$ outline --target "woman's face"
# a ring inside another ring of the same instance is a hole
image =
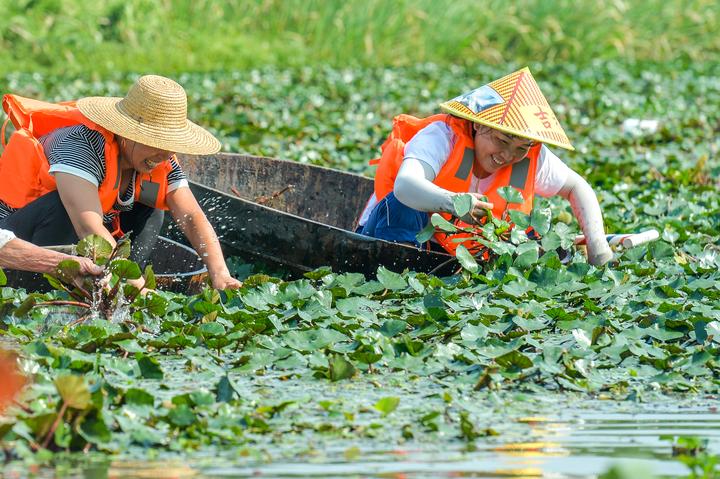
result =
[[[174,153],[169,151],[156,148],[149,146],[127,139],[123,139],[120,143],[121,156],[125,161],[126,166],[131,167],[135,170],[141,173],[148,173],[165,161],[169,160],[173,157]]]
[[[507,166],[521,161],[527,154],[529,150],[536,143],[530,140],[507,134],[480,124],[475,127],[475,135],[474,139],[475,149],[475,159],[473,167],[474,174],[479,178],[484,178]]]

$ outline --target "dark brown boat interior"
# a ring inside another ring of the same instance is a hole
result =
[[[200,157],[184,156],[180,158],[181,165],[191,182],[191,189],[217,233],[226,256],[237,256],[249,262],[279,266],[294,276],[328,265],[336,272],[359,272],[373,276],[380,265],[395,270],[434,271],[440,265],[447,262],[450,256],[354,233],[356,220],[372,193],[374,184],[371,179],[358,175],[312,165],[276,159],[227,153]],[[186,241],[167,217],[164,234],[181,242]]]
[[[346,230],[352,230],[356,219],[365,205],[373,190],[373,180],[362,176],[290,161],[279,161],[275,159],[223,153],[204,157],[184,156],[180,158],[181,165],[190,180],[238,197],[281,211]]]

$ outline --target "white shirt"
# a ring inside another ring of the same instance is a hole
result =
[[[15,234],[11,231],[3,229],[0,229],[0,249],[1,249],[11,240],[16,238]]]
[[[430,124],[421,130],[405,145],[404,158],[413,158],[428,164],[433,170],[436,177],[447,161],[457,139],[455,134],[445,122],[439,121]],[[543,144],[540,153],[535,178],[535,193],[544,197],[549,197],[558,193],[565,184],[571,171],[561,160]],[[495,178],[497,172],[483,179],[472,176],[471,181],[470,192],[485,194]],[[359,225],[364,225],[367,221],[371,211],[378,202],[373,193],[359,221]]]

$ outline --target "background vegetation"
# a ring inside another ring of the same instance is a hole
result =
[[[353,64],[376,66],[407,65],[422,62],[465,64],[517,62],[569,62],[580,65],[595,59],[714,61],[720,52],[720,5],[714,0],[659,0],[598,2],[594,0],[520,0],[516,1],[436,0],[239,0],[110,0],[102,3],[77,0],[1,0],[0,27],[0,71],[54,72],[86,77],[114,72],[160,72],[232,70],[271,64],[281,67],[326,64],[335,66]]]

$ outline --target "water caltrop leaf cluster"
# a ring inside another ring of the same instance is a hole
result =
[[[163,319],[139,312],[130,323],[96,319],[71,327],[46,312],[6,320],[8,334],[24,344],[23,351],[33,368],[35,385],[26,393],[25,408],[15,414],[3,440],[57,449],[94,447],[115,452],[132,443],[166,445],[175,434],[201,443],[238,444],[245,440],[242,434],[209,434],[215,424],[237,416],[234,432],[273,432],[267,418],[282,418],[282,411],[257,413],[270,406],[243,400],[243,390],[232,385],[242,377],[279,374],[291,381],[353,382],[396,374],[439,379],[480,395],[483,391],[568,392],[624,397],[639,390],[674,392],[713,393],[718,391],[720,273],[708,269],[689,281],[684,266],[671,257],[653,258],[655,247],[649,247],[629,261],[623,257],[614,269],[597,269],[580,261],[568,266],[560,263],[554,250],[521,269],[501,257],[496,268],[485,273],[465,271],[446,280],[413,272],[398,274],[380,269],[377,278],[367,281],[362,275],[325,272],[320,278],[268,283],[218,295],[209,290],[195,297],[158,293],[169,303]],[[401,401],[391,396],[368,405],[385,416],[392,414]],[[46,441],[49,425],[60,420],[64,436]],[[206,377],[205,386],[191,387],[177,375]],[[628,279],[636,268],[654,272],[634,281]]]

